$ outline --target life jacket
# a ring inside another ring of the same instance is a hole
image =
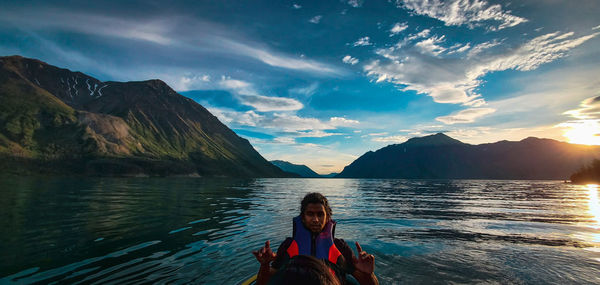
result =
[[[334,234],[336,222],[331,220],[327,222],[322,232],[315,237],[313,246],[313,239],[312,234],[303,224],[300,216],[298,216],[293,219],[293,240],[287,250],[290,259],[291,258],[299,254],[304,255],[311,255],[323,260],[326,260],[334,264],[339,264],[343,259],[341,252],[337,248],[334,243]]]

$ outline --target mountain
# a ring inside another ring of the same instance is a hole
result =
[[[444,179],[566,179],[574,172],[594,159],[600,157],[600,146],[591,146],[570,144],[549,139],[542,139],[530,137],[518,142],[505,141],[476,145],[466,144],[438,132],[438,134],[410,139],[404,143],[387,146],[374,152],[369,151],[350,164],[336,177],[345,178],[393,178]]]
[[[305,165],[301,165],[293,164],[289,162],[280,160],[275,160],[270,162],[281,169],[286,172],[294,173],[300,175],[300,177],[309,178],[320,178],[321,176]]]
[[[186,175],[244,177],[282,177],[287,175],[262,157],[247,140],[238,136],[198,103],[177,93],[161,80],[131,82],[104,82],[79,72],[75,72],[49,65],[41,61],[18,56],[0,57],[0,143],[0,169],[15,172],[114,175]]]

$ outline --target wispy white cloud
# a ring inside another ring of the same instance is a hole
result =
[[[322,15],[318,15],[316,16],[315,16],[308,21],[311,23],[316,24],[320,23],[321,20],[323,16]]]
[[[220,83],[221,86],[226,89],[238,89],[236,90],[249,88],[251,85],[250,83],[245,81],[233,79],[231,77],[223,76],[222,77]]]
[[[600,96],[589,98],[581,102],[580,108],[571,110],[564,112],[565,115],[568,115],[575,119],[581,120],[600,119]]]
[[[471,109],[462,110],[454,114],[446,116],[437,117],[436,120],[446,124],[470,123],[481,117],[495,112],[495,109],[489,108],[469,108]]]
[[[280,111],[293,111],[301,109],[304,107],[302,103],[294,99],[281,97],[272,97],[260,95],[258,94],[253,85],[246,81],[238,80],[223,76],[220,82],[220,87],[233,91],[242,104],[252,107],[261,112]]]
[[[600,25],[597,26],[592,28],[592,30],[596,30],[600,29]]]
[[[439,44],[445,41],[444,40],[445,36],[434,36],[432,37],[427,39],[419,42],[415,44],[415,47],[419,49],[422,53],[426,54],[430,54],[436,56],[446,51],[447,49],[437,44]]]
[[[328,120],[321,120],[314,118],[301,117],[293,114],[285,113],[273,113],[259,114],[253,111],[242,112],[229,109],[222,108],[206,107],[210,112],[222,121],[234,126],[247,126],[258,127],[268,129],[272,129],[277,132],[286,134],[278,136],[297,137],[324,137],[340,135],[346,134],[334,131],[341,127],[356,127],[361,124],[359,121],[340,117],[332,117]]]
[[[405,136],[388,136],[384,137],[376,137],[372,138],[372,141],[376,142],[389,143],[401,143],[405,142],[408,138]]]
[[[240,112],[232,110],[212,107],[207,107],[208,111],[215,116],[220,120],[228,124],[230,123],[234,123],[239,125],[250,126],[254,127],[259,125],[261,121],[266,117],[253,111]]]
[[[453,46],[449,48],[447,54],[449,55],[457,53],[459,54],[465,52],[471,48],[470,43],[463,44],[459,43],[458,43]]]
[[[363,4],[364,0],[349,0],[347,1],[348,5],[349,5],[355,8],[361,7]]]
[[[369,137],[382,136],[386,136],[390,133],[386,132],[379,132],[377,133],[371,133],[361,136],[364,137]]]
[[[295,9],[300,9],[303,7],[300,5],[295,3],[291,6]]]
[[[335,130],[337,127],[360,124],[358,121],[346,119],[345,118],[333,117],[328,121],[324,121],[314,118],[306,118],[288,114],[274,114],[272,119],[263,122],[265,127],[270,128],[276,128],[288,132],[296,132],[300,136],[306,136],[311,135],[306,131],[316,131]],[[319,132],[318,134],[322,134],[324,136],[334,135],[335,134]]]
[[[564,140],[561,128],[551,125],[541,125],[536,127],[518,128],[488,127],[479,127],[459,128],[444,132],[449,136],[459,140],[462,142],[473,144],[492,143],[499,141],[500,139],[512,141],[519,141],[528,137],[551,138],[551,139]]]
[[[212,81],[210,75],[204,74],[195,74],[187,73],[182,76],[178,78],[179,79],[174,81],[169,79],[169,85],[174,89],[178,91],[184,91],[202,89]],[[164,80],[168,80],[168,78],[163,78]]]
[[[471,58],[475,56],[479,55],[483,52],[489,49],[497,46],[501,44],[501,42],[497,40],[491,40],[493,41],[484,42],[479,44],[475,46],[468,52],[467,57],[467,58]]]
[[[360,124],[361,123],[357,120],[348,119],[341,117],[331,117],[329,122],[330,122],[331,125],[336,127],[343,126],[348,126]]]
[[[400,33],[408,28],[408,24],[406,23],[395,23],[393,27],[390,30],[390,37],[394,36]]]
[[[479,26],[484,26],[490,30],[498,30],[518,25],[527,21],[527,19],[512,15],[510,11],[504,10],[500,4],[490,4],[484,0],[450,0],[446,1],[436,0],[396,0],[397,6],[410,10],[419,15],[425,15],[439,20],[443,22],[448,26],[457,26],[466,25],[471,28]]]
[[[471,50],[470,56],[463,58],[434,57],[412,53],[410,47],[401,49],[396,48],[380,49],[375,52],[384,58],[373,60],[363,67],[368,76],[379,82],[386,81],[394,83],[402,90],[412,90],[431,96],[435,102],[461,104],[474,107],[485,105],[485,100],[474,91],[482,83],[480,78],[491,72],[512,69],[523,71],[532,70],[545,63],[550,62],[567,55],[568,51],[582,44],[588,40],[598,35],[598,33],[575,38],[573,33],[560,33],[556,32],[534,38],[517,47],[491,48],[502,43],[501,41],[493,41],[480,44]],[[443,46],[440,50],[430,46],[434,55],[443,55]],[[422,52],[427,45],[413,46],[412,48]],[[429,42],[439,45],[439,36]]]
[[[347,55],[341,60],[345,63],[353,65],[357,64],[360,61],[356,58],[354,58],[349,55]]]
[[[320,85],[316,82],[314,82],[307,86],[303,87],[299,87],[290,89],[290,93],[299,94],[306,96],[312,96],[317,90],[319,86]]]
[[[40,9],[0,10],[0,17],[5,20],[27,31],[40,31],[57,30],[63,32],[73,32],[118,39],[141,41],[162,46],[169,46],[173,54],[195,52],[214,54],[228,54],[253,58],[271,66],[288,69],[323,74],[340,75],[344,72],[326,64],[303,58],[299,58],[275,51],[264,45],[247,39],[236,33],[216,24],[185,17],[150,17],[142,19],[124,18],[118,16],[69,11],[69,10],[49,8],[38,8]],[[29,19],[38,19],[33,22]]]
[[[281,97],[272,97],[259,95],[239,94],[240,98],[243,104],[250,106],[261,112],[280,111],[293,111],[302,109],[304,106],[302,103],[294,99]]]
[[[348,154],[340,151],[339,144],[323,145],[298,143],[292,138],[286,138],[287,144],[274,144],[269,141],[250,140],[253,145],[258,145],[265,149],[269,149],[269,151],[261,152],[268,160],[273,160],[278,159],[288,161],[293,163],[306,165],[316,172],[322,174],[328,174],[334,172],[339,172],[347,165],[359,157],[356,155]]]
[[[134,20],[119,18],[111,16],[86,13],[79,13],[49,8],[51,9],[38,10],[34,9],[26,10],[24,9],[16,13],[13,11],[0,11],[0,16],[4,20],[14,23],[18,23],[21,28],[32,30],[50,30],[54,29],[74,31],[87,34],[104,36],[115,37],[125,40],[136,40],[149,42],[161,45],[171,45],[178,41],[168,35],[176,26],[173,20],[164,18],[151,18],[143,20]],[[39,19],[36,21],[31,21],[31,19]]]
[[[370,42],[370,37],[369,39],[368,35],[357,40],[353,45],[354,46],[368,46],[373,44],[371,43]]]
[[[229,40],[223,41],[223,47],[227,49],[235,50],[235,52],[242,53],[246,55],[257,59],[267,64],[272,66],[290,69],[322,73],[336,74],[338,75],[343,74],[343,72],[323,63],[309,60],[296,58],[268,51],[268,50],[255,47]]]

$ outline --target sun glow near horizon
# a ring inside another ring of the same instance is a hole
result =
[[[563,136],[567,138],[570,143],[578,144],[591,145],[600,145],[600,123],[596,120],[584,120],[582,121],[572,122],[562,125],[568,128],[563,135]]]

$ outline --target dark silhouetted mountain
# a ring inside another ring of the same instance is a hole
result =
[[[438,134],[410,139],[404,143],[387,146],[374,152],[369,151],[346,167],[337,177],[344,178],[403,178],[426,179],[565,179],[578,169],[592,160],[600,157],[600,146],[591,146],[570,144],[549,139],[529,138],[517,142],[505,141],[476,145],[466,144],[438,132]]]
[[[241,138],[195,101],[180,95],[159,79],[136,82],[103,82],[79,72],[74,72],[52,66],[38,60],[12,56],[0,58],[0,147],[0,154],[3,158],[0,168],[15,171],[112,175],[156,175],[195,174],[203,176],[255,177],[281,177],[287,175],[262,157],[246,139]]]
[[[596,184],[600,183],[600,160],[594,159],[589,166],[585,166],[580,169],[575,173],[570,176],[570,180],[574,183],[583,184],[592,183]]]
[[[301,165],[293,164],[289,162],[280,160],[273,160],[275,161],[270,161],[270,162],[284,171],[297,174],[301,177],[308,178],[317,178],[321,177],[321,176],[305,165]]]

